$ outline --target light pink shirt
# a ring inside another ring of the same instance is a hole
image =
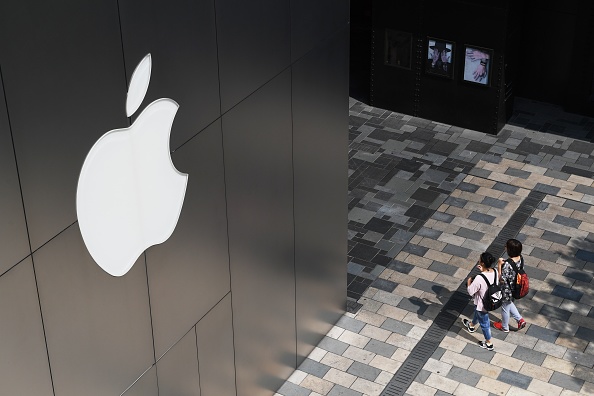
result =
[[[488,312],[484,308],[482,299],[486,292],[488,287],[485,281],[481,275],[477,275],[472,282],[467,288],[469,295],[473,296],[474,304],[476,306],[476,310],[484,312]],[[496,270],[491,272],[482,272],[491,284],[493,284],[495,280],[495,276]]]

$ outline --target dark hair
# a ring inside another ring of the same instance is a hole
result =
[[[484,265],[485,268],[491,268],[491,267],[495,262],[496,261],[494,256],[490,253],[489,252],[485,252],[480,255],[480,260]]]
[[[516,257],[521,255],[522,250],[522,246],[521,242],[515,239],[509,239],[506,244],[506,247],[507,253],[509,257]]]

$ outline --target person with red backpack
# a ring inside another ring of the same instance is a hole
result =
[[[520,330],[524,328],[527,323],[520,314],[514,303],[514,298],[521,298],[528,290],[527,277],[524,281],[526,282],[525,286],[518,283],[518,273],[525,274],[524,269],[524,261],[521,254],[522,250],[522,246],[521,242],[515,239],[509,239],[506,244],[506,251],[509,258],[507,260],[499,259],[498,263],[498,267],[501,278],[501,285],[503,293],[503,302],[501,308],[502,321],[498,322],[494,322],[493,327],[506,333],[509,332],[509,325],[510,313],[517,322],[517,329]],[[521,290],[523,286],[526,290]]]
[[[495,257],[487,252],[483,252],[480,257],[476,267],[482,272],[477,276],[467,278],[467,290],[470,296],[472,296],[475,307],[474,315],[472,321],[465,319],[461,320],[468,333],[474,333],[476,324],[479,323],[486,341],[478,341],[479,346],[490,351],[494,351],[494,346],[491,341],[490,320],[488,311],[495,307],[485,307],[485,298],[489,289],[489,285],[498,283],[497,271],[492,268],[495,263]],[[500,298],[502,293],[499,290]]]

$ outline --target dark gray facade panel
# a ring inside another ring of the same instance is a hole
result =
[[[80,395],[106,395],[121,394],[146,370],[154,363],[153,344],[144,254],[125,276],[113,277],[105,272],[92,260],[83,243],[78,226],[73,225],[33,254],[43,317],[55,392],[59,396]]]
[[[299,359],[304,359],[345,311],[346,281],[347,202],[344,198],[347,192],[348,112],[348,73],[349,31],[347,26],[327,44],[309,53],[292,67],[293,100],[295,199],[295,218],[297,341]]]
[[[0,60],[14,139],[32,247],[36,249],[76,220],[75,203],[77,181],[85,157],[96,140],[107,131],[128,125],[125,113],[126,86],[118,21],[117,2],[84,2],[69,0],[57,4],[36,0],[24,0],[16,2],[1,2],[0,7]]]
[[[290,69],[281,74],[223,116],[223,129],[228,210],[233,312],[238,396],[247,396],[273,394],[295,368],[296,357],[295,340],[295,306],[293,209],[291,100]]]
[[[220,119],[174,153],[173,160],[178,170],[188,174],[187,190],[179,221],[172,236],[162,244],[149,248],[147,252],[147,263],[156,352],[157,359],[192,327],[222,298],[230,291],[230,283],[225,196],[223,152],[221,129]]]
[[[167,97],[176,101],[180,106],[172,127],[171,140],[171,149],[175,149],[220,116],[220,108],[214,4],[213,0],[193,0],[153,1],[132,0],[119,2],[128,83],[136,66],[147,53],[151,53],[153,63],[150,86],[142,106],[132,118],[134,120],[147,105],[158,98]]]
[[[248,1],[226,0],[215,0],[216,7],[221,97],[221,105],[223,113],[228,110],[290,65],[290,7],[289,0],[260,0]]]
[[[201,396],[235,396],[235,371],[233,341],[233,328],[231,304],[231,295],[229,294],[210,311],[196,326],[196,337],[198,348]]]
[[[157,381],[157,370],[154,365],[153,367],[141,376],[123,395],[126,396],[159,396],[159,387]]]
[[[0,200],[0,245],[0,275],[12,266],[30,254],[28,239],[17,171],[11,135],[4,98],[2,82],[0,78]]]
[[[0,362],[0,392],[4,395],[30,395],[49,396],[53,395],[52,386],[36,287],[31,259],[27,259],[0,278],[0,335],[0,348],[2,355]]]
[[[192,327],[188,333],[163,356],[157,363],[157,367],[159,387],[159,394],[164,395],[187,396],[199,396],[204,395],[201,391],[198,367],[198,361],[195,329]]]
[[[340,0],[290,0],[291,4],[291,51],[292,63],[300,58],[326,38],[347,26],[349,22],[350,1]]]

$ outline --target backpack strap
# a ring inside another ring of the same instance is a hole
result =
[[[486,283],[488,288],[492,285],[491,284],[487,279],[486,276],[482,273],[478,274],[484,279]],[[494,279],[494,284],[496,285],[498,284],[498,280],[497,271],[498,270],[494,269],[493,268],[495,276]]]
[[[518,264],[511,258],[509,258],[505,261],[509,263],[517,275],[519,272],[519,270],[523,268],[524,261],[522,256],[520,256],[520,265],[518,268]]]

